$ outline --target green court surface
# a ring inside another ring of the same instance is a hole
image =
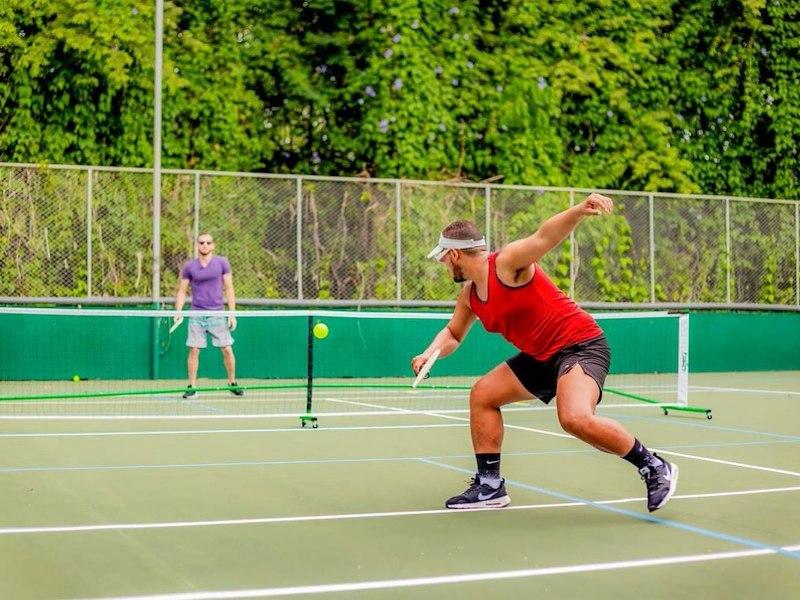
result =
[[[101,404],[70,414],[25,416],[12,410],[0,414],[0,472],[3,502],[0,531],[0,598],[249,598],[296,595],[323,598],[536,598],[776,598],[800,596],[800,372],[692,374],[690,404],[712,408],[713,420],[697,414],[663,413],[658,407],[606,395],[597,412],[619,420],[646,444],[680,466],[680,484],[671,502],[651,516],[646,510],[643,483],[631,465],[589,447],[560,431],[553,409],[536,402],[506,414],[503,471],[513,503],[509,508],[483,511],[447,511],[443,500],[463,490],[474,467],[466,412],[384,410],[400,392],[385,390],[362,391],[357,402],[368,414],[321,414],[318,429],[300,428],[296,416],[226,418],[212,410],[220,394],[210,391],[187,404],[202,409],[144,419],[118,410],[109,418],[88,418]],[[453,392],[453,407],[466,408],[466,392]],[[181,404],[176,394],[159,401]],[[331,389],[330,402],[342,402]],[[326,402],[322,389],[315,401]]]

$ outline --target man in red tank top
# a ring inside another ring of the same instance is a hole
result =
[[[505,404],[537,397],[547,403],[555,396],[558,420],[564,430],[600,450],[620,456],[637,468],[647,487],[648,508],[651,512],[663,506],[675,491],[679,468],[650,451],[616,421],[594,414],[611,360],[610,351],[602,331],[594,320],[551,282],[537,263],[545,254],[560,244],[584,218],[613,212],[612,199],[592,193],[582,202],[546,220],[533,235],[510,243],[497,253],[489,253],[485,241],[475,225],[467,221],[455,221],[444,229],[437,245],[429,255],[444,263],[455,282],[466,282],[458,296],[452,318],[436,336],[426,350],[412,359],[411,368],[417,374],[437,349],[443,358],[455,351],[476,319],[480,319],[487,331],[499,333],[520,350],[519,354],[502,363],[474,383],[470,395],[470,428],[478,470],[467,490],[445,502],[448,508],[504,507],[510,502],[500,471],[500,455],[504,429],[501,408]]]

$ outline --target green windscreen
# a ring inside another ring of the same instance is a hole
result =
[[[444,410],[467,411],[469,386],[480,376],[517,352],[499,336],[486,333],[477,321],[457,352],[438,361],[419,388],[412,390],[411,358],[422,352],[447,322],[449,314],[422,312],[288,311],[239,311],[237,328],[233,333],[237,384],[245,391],[244,397],[231,394],[220,352],[209,335],[200,356],[198,395],[187,400],[181,397],[186,384],[187,333],[189,317],[171,334],[174,311],[98,309],[26,309],[14,307],[0,309],[0,331],[6,340],[15,340],[0,350],[0,414],[129,416],[256,415],[305,415],[310,400],[313,414],[390,410],[417,411]],[[678,379],[679,329],[677,317],[663,313],[595,314],[612,347],[612,366],[606,389],[661,402],[676,402]],[[316,323],[325,323],[329,334],[322,340],[309,333]],[[226,313],[201,313],[225,319]]]

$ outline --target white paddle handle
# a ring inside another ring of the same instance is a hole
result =
[[[426,362],[421,368],[412,384],[412,388],[416,388],[421,381],[428,375],[430,371],[437,359],[440,353],[440,349],[436,349],[431,355]]]
[[[183,321],[183,317],[181,316],[175,321],[171,327],[170,326],[169,333],[171,334],[180,326]]]

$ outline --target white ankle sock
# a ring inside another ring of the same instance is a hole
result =
[[[499,475],[479,475],[479,482],[482,484],[486,484],[494,489],[498,489],[500,486],[502,481]]]

